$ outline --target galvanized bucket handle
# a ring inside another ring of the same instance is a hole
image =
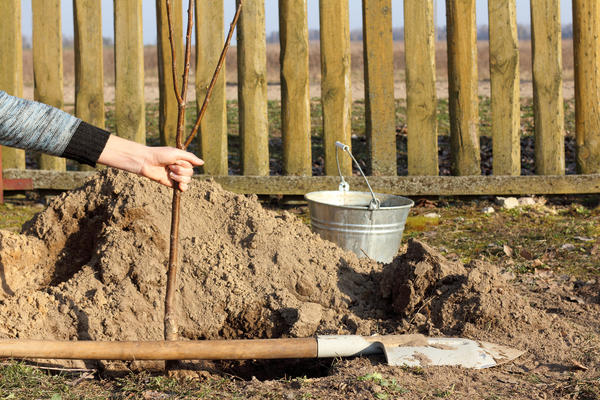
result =
[[[359,171],[365,180],[370,192],[372,196],[368,209],[371,210],[376,210],[380,208],[380,201],[375,195],[373,191],[367,178],[363,172],[359,164],[352,154],[349,146],[342,143],[336,140],[336,161],[339,175],[341,180],[339,186],[339,191],[349,191],[349,184],[345,180],[342,174],[339,161],[338,152],[339,148],[343,151],[347,152],[356,165]]]

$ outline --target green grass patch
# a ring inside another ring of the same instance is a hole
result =
[[[16,205],[9,203],[0,204],[0,229],[15,231],[20,231],[22,225],[33,217],[36,213],[40,211],[40,207]]]
[[[448,202],[445,206],[432,209],[413,209],[406,224],[404,238],[413,238],[422,239],[432,245],[444,250],[444,253],[466,262],[476,259],[482,259],[512,270],[517,273],[530,273],[540,268],[549,268],[557,272],[583,278],[590,278],[600,276],[600,268],[596,260],[600,254],[600,208],[595,205],[597,198],[590,197],[591,203],[582,197],[567,205],[536,206],[510,210],[502,210],[497,208],[495,213],[488,215],[481,211],[490,202],[480,200]],[[431,221],[420,214],[434,211],[442,216],[438,222]],[[505,245],[512,250],[512,255],[505,254]]]

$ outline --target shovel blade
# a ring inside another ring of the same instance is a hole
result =
[[[395,346],[383,342],[382,345],[389,365],[400,366],[418,367],[441,366],[457,366],[476,369],[489,368],[511,361],[523,354],[523,351],[499,345],[460,338],[427,338],[427,345],[411,346]]]

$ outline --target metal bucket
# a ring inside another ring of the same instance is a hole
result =
[[[404,197],[393,195],[374,193],[359,165],[359,170],[367,182],[370,192],[355,192],[349,191],[349,186],[340,173],[341,181],[339,191],[326,191],[312,192],[305,195],[310,210],[312,230],[325,239],[333,242],[347,250],[351,250],[360,257],[368,257],[379,262],[387,263],[391,262],[398,252],[406,220],[410,209],[414,204],[412,200]],[[336,159],[338,148],[347,152],[356,163],[348,147],[338,142],[336,150]]]

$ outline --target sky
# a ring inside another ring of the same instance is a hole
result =
[[[144,44],[156,44],[156,29],[155,0],[142,0],[144,40]],[[278,0],[265,0],[266,24],[266,34],[278,30]],[[103,36],[113,38],[113,0],[102,0]],[[62,28],[64,36],[73,37],[73,17],[72,0],[62,0]],[[349,0],[350,8],[350,29],[360,29],[362,24],[362,9],[360,0]],[[22,24],[23,34],[31,38],[32,22],[31,0],[22,0]],[[318,0],[308,0],[308,17],[309,29],[319,29],[319,23]],[[517,23],[529,25],[530,16],[528,0],[517,0]],[[403,26],[403,0],[392,0],[392,15],[394,28]],[[477,25],[487,25],[487,0],[476,0],[477,20]],[[572,20],[572,6],[570,0],[561,0],[561,14],[562,24],[570,24]],[[436,18],[438,26],[445,26],[445,0],[436,0]],[[235,0],[225,0],[225,28],[227,29],[235,11]],[[185,13],[186,4],[181,13]]]

